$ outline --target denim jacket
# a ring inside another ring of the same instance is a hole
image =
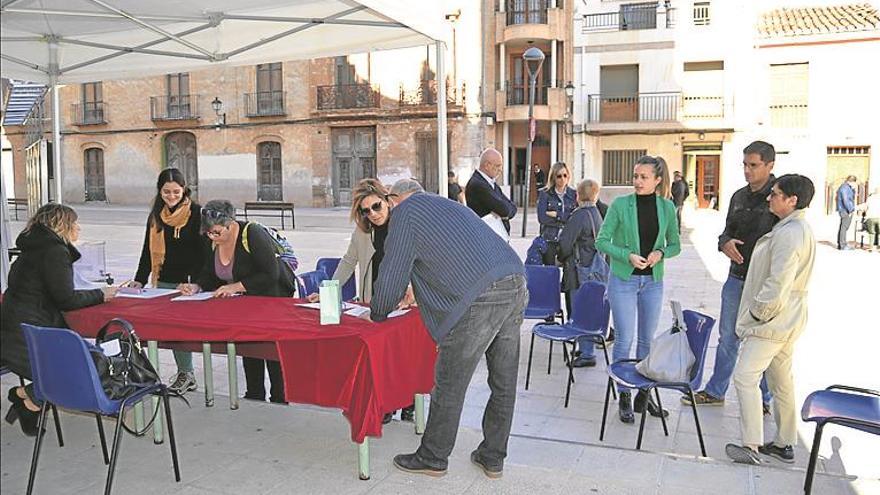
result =
[[[537,212],[538,220],[541,226],[541,235],[545,240],[553,242],[558,241],[559,234],[572,212],[577,207],[576,198],[576,193],[574,189],[567,187],[561,200],[554,189],[550,192],[540,189],[537,202]],[[556,218],[547,215],[550,211],[557,212]]]

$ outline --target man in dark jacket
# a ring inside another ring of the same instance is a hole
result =
[[[858,179],[853,175],[849,175],[844,182],[838,189],[836,195],[836,205],[840,220],[837,243],[839,250],[845,250],[852,249],[847,245],[846,234],[851,224],[855,207],[855,185]]]
[[[398,305],[410,283],[423,321],[439,349],[435,370],[436,383],[431,398],[431,410],[421,444],[416,453],[395,455],[394,465],[403,471],[438,476],[446,474],[449,456],[454,446],[466,391],[478,364],[485,355],[491,392],[483,417],[484,440],[471,455],[471,460],[490,478],[501,478],[514,409],[520,350],[520,329],[528,296],[524,275],[524,268],[519,256],[482,221],[461,205],[436,195],[417,191],[408,178],[395,184],[390,191],[400,198],[391,215],[385,251],[371,302],[371,320],[383,321]]]
[[[713,373],[704,390],[695,394],[696,405],[723,405],[726,393],[739,352],[739,340],[736,334],[736,321],[744,284],[752,253],[758,240],[772,229],[778,219],[769,209],[767,199],[775,180],[772,171],[775,159],[775,150],[772,144],[756,140],[743,150],[743,160],[744,174],[748,184],[734,193],[730,201],[724,230],[719,237],[718,249],[731,260],[728,278],[722,289],[721,311],[719,319],[719,339]],[[770,393],[767,389],[766,380],[761,383],[765,412],[769,410]],[[690,404],[689,398],[683,397],[682,402]]]
[[[501,219],[507,232],[510,232],[510,219],[516,215],[517,207],[510,199],[506,197],[496,182],[496,178],[500,175],[503,165],[502,155],[496,149],[488,148],[481,153],[479,169],[474,172],[466,185],[465,194],[467,205],[481,218],[489,214],[496,215]]]
[[[679,234],[681,231],[681,227],[682,223],[681,218],[681,214],[684,202],[689,195],[689,188],[680,171],[675,171],[673,183],[671,185],[671,189],[672,199],[676,209],[676,214],[678,222]]]

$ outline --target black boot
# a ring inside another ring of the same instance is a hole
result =
[[[414,421],[414,405],[411,405],[401,410],[401,421],[412,422]]]
[[[634,422],[634,416],[632,402],[631,392],[625,391],[621,391],[619,394],[619,415],[621,422],[630,424]]]
[[[668,417],[668,411],[661,409],[654,401],[649,391],[640,390],[637,394],[634,403],[634,410],[636,413],[640,413],[644,411],[646,407],[649,414],[654,417]]]

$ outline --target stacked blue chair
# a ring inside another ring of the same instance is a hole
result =
[[[571,344],[571,355],[573,356],[576,341],[581,337],[585,337],[597,344],[601,344],[605,357],[606,365],[610,365],[608,354],[605,344],[610,318],[610,305],[606,295],[605,285],[595,282],[586,282],[577,291],[574,296],[572,314],[568,323],[560,325],[556,324],[538,324],[533,327],[530,346],[525,390],[529,388],[531,366],[535,339],[535,335],[551,342],[562,342],[564,355],[568,356],[567,345]],[[572,359],[567,359],[568,369],[568,376],[564,406],[568,408],[571,385],[574,381]]]
[[[326,274],[328,279],[332,278],[341,260],[340,258],[319,258],[316,263],[316,270],[323,270]],[[350,301],[356,298],[356,286],[355,277],[353,276],[342,286],[342,297],[344,301]]]
[[[298,276],[298,295],[302,298],[314,293],[318,293],[321,282],[329,278],[323,270],[317,270],[315,271],[307,272],[303,273]]]
[[[180,475],[173,424],[166,386],[161,383],[138,389],[121,400],[111,400],[105,393],[91,356],[85,342],[79,335],[68,329],[48,328],[22,324],[32,369],[35,398],[43,402],[30,470],[27,493],[32,494],[43,436],[43,431],[49,406],[55,405],[68,409],[95,414],[105,460],[109,465],[104,494],[110,495],[116,464],[121,444],[123,421],[125,410],[151,394],[159,395],[164,404],[175,480],[180,482]],[[101,416],[116,416],[116,425],[110,459],[108,463],[105,439]]]
[[[529,301],[524,313],[524,319],[540,320],[552,323],[558,320],[563,321],[563,315],[561,306],[560,291],[561,274],[558,267],[539,265],[525,265],[525,272],[529,297]],[[551,339],[547,373],[551,374],[553,342]]]
[[[615,362],[608,369],[609,377],[606,390],[600,436],[600,441],[604,441],[604,434],[610,395],[614,383],[644,391],[650,394],[653,389],[659,407],[663,408],[659,392],[660,388],[672,389],[689,395],[702,455],[706,456],[703,437],[693,394],[693,390],[697,390],[701,383],[709,339],[715,320],[709,316],[695,311],[685,310],[684,315],[686,333],[691,350],[695,357],[695,362],[691,369],[689,382],[660,382],[652,380],[640,374],[635,367],[639,359],[626,359]],[[640,449],[644,430],[647,408],[642,411],[636,449]],[[665,417],[661,416],[664,433],[668,437],[668,431]]]
[[[812,393],[806,398],[802,408],[801,414],[803,421],[816,423],[816,428],[804,485],[804,491],[807,495],[811,493],[812,483],[822,434],[824,426],[829,423],[853,428],[876,435],[880,435],[880,391],[841,385],[832,385],[824,390],[816,391]]]

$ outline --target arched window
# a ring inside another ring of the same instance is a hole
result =
[[[257,150],[257,171],[258,191],[257,198],[261,201],[282,201],[282,172],[281,149],[280,143],[272,141],[258,143]]]
[[[85,201],[106,201],[104,166],[104,154],[102,149],[98,148],[87,148],[84,153]]]

